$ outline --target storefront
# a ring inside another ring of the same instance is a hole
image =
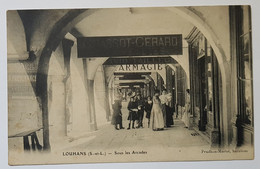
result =
[[[186,39],[189,44],[190,79],[191,111],[193,127],[204,134],[213,147],[216,146],[225,146],[226,142],[234,147],[247,146],[252,146],[254,143],[253,132],[253,88],[251,38],[251,25],[250,6],[233,6],[229,8],[230,20],[230,43],[230,57],[231,61],[225,60],[231,64],[225,69],[230,69],[229,79],[223,77],[220,70],[220,65],[212,46],[203,34],[195,27],[192,30]],[[231,84],[227,89],[226,93],[231,96],[230,98],[230,102],[227,106],[231,111],[225,111],[224,102],[227,101],[222,92],[223,88],[223,82]],[[225,134],[226,129],[227,127],[230,131]],[[226,128],[224,123],[227,123]]]
[[[221,98],[219,93],[221,86],[221,75],[220,73],[217,59],[212,48],[202,33],[195,27],[194,27],[191,32],[186,38],[189,44],[189,50],[190,72],[190,79],[191,87],[190,91],[191,99],[191,113],[193,117],[192,121],[194,128],[198,128],[198,130],[203,132],[208,138],[210,143],[214,146],[220,144],[221,140],[219,132],[220,123],[219,110],[220,102]]]

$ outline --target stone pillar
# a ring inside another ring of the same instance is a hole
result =
[[[95,79],[94,77],[95,84],[94,82],[95,96],[95,107],[97,114],[96,113],[97,124],[100,125],[101,125],[107,122],[107,116],[109,108],[108,107],[106,96],[106,90],[105,77],[104,70],[102,65],[100,65],[97,70],[95,74]]]
[[[110,102],[109,95],[110,90],[108,86],[109,85],[105,85],[105,97],[106,111],[106,118],[108,122],[109,120],[109,118],[111,114],[110,109],[110,105],[109,107]]]
[[[87,67],[87,63],[86,59],[82,59],[83,63],[84,77],[84,82],[87,94],[86,92],[86,96],[87,110],[88,114],[87,112],[88,116],[88,121],[89,119],[88,123],[90,124],[92,123],[92,119],[91,110],[89,104],[89,98],[90,100],[88,92],[89,90],[88,82]]]
[[[74,43],[72,40],[64,39],[63,38],[62,43],[64,59],[64,66],[65,76],[63,80],[65,87],[65,124],[66,136],[67,134],[67,126],[69,122],[70,118],[72,111],[71,113],[72,107],[72,95],[71,79],[70,74],[71,76],[70,67],[71,53],[71,49]]]
[[[111,87],[108,88],[109,96],[109,104],[110,112],[110,116],[111,116],[113,112],[112,108],[113,100],[113,88]]]
[[[90,129],[93,130],[97,130],[96,115],[95,109],[94,88],[94,80],[88,79],[87,82],[88,87],[88,91],[89,103],[90,113],[92,120],[90,124]]]
[[[111,114],[110,108],[110,104],[111,102],[109,96],[110,96],[109,91],[110,93],[109,83],[106,79],[105,76],[106,78],[105,72],[106,74],[104,67],[103,68],[104,77],[105,87],[105,102],[106,106],[105,104],[106,112],[106,118],[108,122],[109,120],[109,118]]]
[[[59,143],[59,140],[63,140],[64,138],[67,134],[66,125],[65,106],[65,86],[63,82],[63,75],[51,75],[51,77],[49,77],[49,81],[50,79],[52,83],[50,91],[51,89],[52,96],[51,101],[52,99],[51,104],[49,108],[50,120],[50,136],[51,142],[55,142],[57,144],[58,141]]]
[[[86,88],[89,107],[88,112],[89,110],[89,115],[90,121],[89,119],[90,125],[90,129],[93,130],[97,130],[96,114],[95,107],[94,89],[94,78],[98,67],[103,60],[95,59],[83,59],[83,64],[84,74],[85,84]]]
[[[72,48],[74,42],[70,40],[64,39],[61,44],[62,45],[62,51],[63,55],[58,53],[52,55],[52,57],[50,63],[51,66],[48,74],[50,83],[51,85],[49,89],[50,91],[49,93],[48,91],[50,102],[48,105],[48,107],[50,114],[50,140],[58,146],[60,141],[64,140],[64,137],[68,136],[67,135],[67,113],[68,115],[67,108],[69,99],[69,92],[70,88],[67,88],[68,90],[65,88],[71,86],[69,81],[70,77],[70,68],[71,46]],[[49,94],[51,91],[51,95]],[[59,67],[60,69],[57,68]]]
[[[68,134],[73,137],[81,135],[89,131],[89,117],[88,102],[86,84],[86,80],[84,77],[84,73],[83,64],[82,60],[77,58],[76,48],[77,48],[75,44],[72,48],[71,65],[70,63],[71,69],[71,73],[70,77],[67,81],[66,90],[72,90],[71,93],[69,91],[66,104],[70,104],[70,100],[71,98],[72,106],[68,105],[66,105],[67,110],[67,119],[69,123],[67,126],[68,130]],[[71,78],[71,87],[69,86],[69,82]]]
[[[36,78],[36,94],[38,98],[39,96],[39,102],[40,106],[42,109],[42,115],[43,133],[43,150],[46,151],[51,151],[51,147],[49,139],[49,120],[48,101],[48,87],[47,80],[48,76],[49,62],[52,51],[45,49],[42,53],[39,62],[38,70]]]

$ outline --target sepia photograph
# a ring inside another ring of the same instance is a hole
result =
[[[255,156],[253,70],[251,5],[215,5],[213,6],[181,6],[147,7],[92,8],[36,9],[13,9],[6,11],[7,53],[8,135],[8,165],[72,164],[101,163],[213,161],[234,160],[253,160]]]

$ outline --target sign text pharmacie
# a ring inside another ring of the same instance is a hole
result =
[[[125,56],[143,56],[166,55],[182,55],[182,34],[176,34],[174,35],[155,35],[133,36],[116,36],[94,37],[80,37],[77,39],[78,51],[78,58],[93,57],[102,57]]]
[[[134,72],[132,71],[136,72],[140,71],[141,72],[145,72],[149,71],[147,72],[154,71],[160,71],[164,69],[165,68],[165,64],[123,64],[118,67],[117,71],[122,72]]]

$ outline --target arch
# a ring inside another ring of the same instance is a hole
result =
[[[153,81],[154,84],[154,79],[149,75],[145,75],[145,76],[149,81]]]
[[[71,10],[55,24],[45,45],[40,56],[37,75],[36,84],[36,91],[38,96],[40,96],[42,103],[43,123],[45,127],[44,130],[44,137],[48,138],[48,127],[47,92],[47,85],[48,67],[51,54],[57,47],[68,31],[76,25],[80,21],[97,10],[95,9],[81,10]],[[171,11],[178,14],[192,23],[202,32],[210,43],[216,55],[219,64],[222,77],[222,84],[223,86],[222,95],[225,100],[223,102],[223,112],[228,112],[228,101],[230,97],[227,92],[227,88],[230,84],[229,74],[230,70],[229,62],[227,62],[226,56],[217,36],[214,31],[209,25],[203,18],[203,16],[201,16],[193,10],[187,7],[177,7],[175,8],[167,8]],[[44,149],[49,149],[50,147],[48,139],[44,139]],[[223,124],[223,132],[228,131],[228,124],[226,120]],[[222,119],[228,119],[227,114],[223,113]],[[227,139],[224,141],[226,145],[228,137],[224,137]]]
[[[166,64],[169,66],[173,69],[174,72],[176,72],[176,67],[172,64]]]
[[[93,80],[95,76],[96,72],[98,68],[98,66],[102,65],[108,58],[109,57],[104,57],[106,58],[101,58],[87,59],[87,67],[88,65],[87,70],[87,75],[90,80]]]
[[[225,58],[227,58],[225,54],[222,46],[219,42],[219,40],[216,34],[212,28],[207,23],[203,18],[203,16],[199,16],[198,14],[194,12],[195,10],[190,9],[187,7],[183,7],[177,8],[170,8],[168,9],[172,11],[177,14],[178,14],[185,19],[189,21],[199,29],[210,43],[217,57],[221,72],[224,78],[228,69],[225,66],[225,62],[226,64],[228,60]]]
[[[113,71],[111,71],[106,80],[107,80],[109,88],[110,87],[112,87],[111,84],[111,80],[112,80],[114,76],[113,72],[114,74],[114,71],[118,69],[120,65],[116,65],[113,67]]]
[[[231,98],[231,94],[227,91],[231,87],[230,72],[231,68],[230,63],[226,56],[223,48],[215,32],[212,28],[203,17],[201,13],[192,8],[188,7],[178,7],[174,8],[167,8],[172,11],[189,21],[199,29],[210,43],[216,55],[219,64],[222,80],[222,96],[223,100],[222,104],[221,121],[222,121],[221,128],[221,134],[222,141],[223,146],[228,146],[228,145],[230,141],[231,125],[228,121],[230,115],[228,114],[230,107],[229,108]]]
[[[98,10],[95,9],[91,9],[87,10],[80,10],[78,11],[72,10],[65,16],[59,21],[56,23],[52,31],[40,57],[38,72],[38,74],[48,74],[48,63],[50,55],[50,53],[56,49],[61,40],[69,30],[75,26],[76,24],[89,15],[90,15]],[[187,7],[179,7],[177,8],[167,8],[171,11],[178,14],[186,19],[195,25],[205,36],[212,46],[213,49],[219,62],[222,75],[225,76],[226,68],[223,63],[226,63],[226,58],[223,49],[219,43],[218,44],[219,41],[216,35],[212,29],[203,19],[203,17],[198,15],[193,11]],[[43,65],[45,66],[40,66]]]
[[[58,21],[56,23],[51,31],[49,36],[46,42],[46,44],[42,51],[40,56],[39,61],[36,80],[36,95],[40,97],[39,98],[41,103],[42,111],[43,135],[43,149],[46,151],[50,151],[49,133],[48,100],[48,94],[47,96],[48,90],[47,79],[48,77],[49,63],[52,52],[56,49],[69,30],[74,27],[76,23],[77,23],[87,16],[92,14],[95,10],[81,10],[77,9],[79,10],[71,10]]]

